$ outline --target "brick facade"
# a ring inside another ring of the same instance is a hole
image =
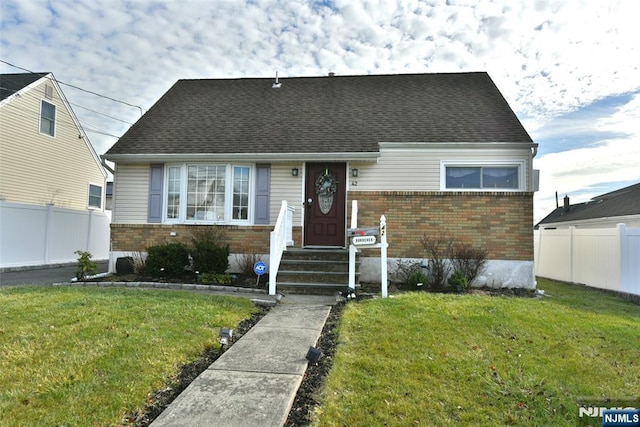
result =
[[[215,227],[221,231],[221,244],[229,244],[232,253],[246,253],[269,254],[270,236],[273,226],[267,225],[245,226],[188,225],[182,224],[171,225],[165,224],[111,224],[111,251],[144,252],[148,246],[169,242],[180,242],[188,245],[191,243],[192,233],[195,229],[205,227]],[[296,246],[300,245],[302,233],[301,227],[294,227],[293,235]],[[175,236],[170,235],[175,232]]]
[[[488,259],[533,261],[533,193],[525,192],[389,192],[367,192],[351,191],[348,195],[349,201],[358,200],[358,225],[362,227],[372,227],[377,225],[382,214],[386,215],[389,244],[389,258],[420,258],[425,257],[421,239],[425,234],[432,235],[446,234],[458,241],[485,248],[488,252]]]
[[[426,256],[420,239],[426,234],[431,235],[447,234],[457,241],[488,249],[488,259],[533,261],[533,193],[525,192],[502,193],[497,192],[370,192],[350,191],[348,195],[349,207],[351,200],[358,200],[358,225],[364,227],[378,226],[381,213],[386,216],[389,242],[389,258],[422,258]],[[146,247],[165,242],[177,241],[189,244],[191,240],[191,232],[198,227],[213,227],[209,225],[125,224],[111,224],[111,251],[146,251]],[[273,225],[234,226],[215,226],[223,232],[223,243],[229,244],[232,253],[250,253],[269,254],[269,237]],[[298,226],[293,229],[295,246],[300,248],[302,240],[302,228]]]

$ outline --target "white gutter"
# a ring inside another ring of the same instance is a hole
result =
[[[207,153],[143,154],[105,154],[101,156],[103,160],[107,160],[118,163],[142,163],[192,161],[245,161],[268,162],[301,161],[344,161],[351,160],[376,162],[379,156],[379,152],[350,152],[346,153],[223,153],[219,154]]]
[[[406,150],[429,149],[506,149],[520,149],[524,148],[533,149],[537,152],[538,143],[519,142],[451,142],[380,142],[379,145],[381,149],[389,150],[396,149]]]

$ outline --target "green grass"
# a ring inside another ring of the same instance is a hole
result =
[[[233,327],[256,311],[252,303],[246,299],[173,291],[157,291],[133,289],[108,289],[69,287],[22,287],[0,289],[0,426],[93,426],[120,425],[125,414],[145,406],[151,393],[164,387],[177,372],[179,365],[193,361],[208,347],[219,346],[217,339],[220,326]]]
[[[472,425],[477,426],[515,425],[520,426],[575,426],[578,422],[577,402],[582,397],[631,397],[640,395],[640,306],[598,291],[540,279],[537,287],[546,291],[547,297],[542,299],[419,293],[402,294],[396,297],[349,304],[345,309],[339,328],[339,344],[334,363],[323,392],[323,402],[314,415],[314,426],[406,426],[413,425],[446,426]]]

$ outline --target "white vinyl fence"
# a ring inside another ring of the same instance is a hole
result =
[[[591,229],[580,229],[573,227],[565,229],[547,229],[535,230],[534,235],[535,273],[538,276],[636,295],[640,295],[640,228],[628,228],[622,223],[615,228]]]
[[[0,268],[35,266],[75,262],[79,256],[73,252],[78,250],[89,251],[95,260],[108,259],[109,255],[110,223],[110,213],[90,210],[83,211],[51,206],[34,205],[0,202]]]

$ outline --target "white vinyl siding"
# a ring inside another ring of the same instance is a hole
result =
[[[302,205],[304,186],[304,167],[301,162],[296,164],[273,164],[271,170],[270,218],[270,224],[275,225],[281,206],[282,200],[286,200],[289,204],[295,208],[293,222],[294,226],[298,226],[302,224]],[[298,168],[299,172],[298,176],[294,177],[291,171],[293,167]]]
[[[105,176],[101,167],[85,139],[79,138],[80,132],[59,93],[54,89],[52,99],[47,101],[56,106],[56,119],[55,138],[40,133],[40,115],[41,101],[45,94],[45,82],[29,90],[19,97],[12,98],[0,106],[0,197],[9,202],[43,205],[48,204],[66,208],[83,210],[87,209],[87,191],[89,183],[100,184],[104,188]]]
[[[359,176],[355,178],[349,177],[351,183],[355,181],[357,185],[350,185],[349,189],[355,191],[442,191],[441,182],[441,169],[442,161],[453,159],[460,162],[477,162],[484,165],[491,165],[493,161],[500,165],[507,161],[511,164],[524,164],[520,171],[522,175],[521,179],[528,191],[530,191],[528,184],[531,153],[528,149],[439,149],[430,150],[426,149],[411,150],[407,149],[387,150],[382,149],[378,163],[360,163],[349,166],[359,168]]]
[[[148,199],[150,178],[150,169],[149,164],[136,165],[128,164],[118,164],[115,171],[114,180],[113,223],[143,224],[147,222]]]

